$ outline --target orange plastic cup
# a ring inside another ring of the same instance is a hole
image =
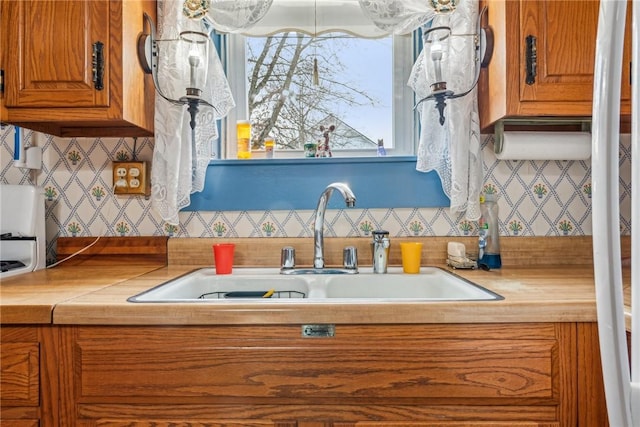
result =
[[[412,274],[416,274],[420,272],[421,260],[421,253],[423,244],[419,242],[400,242],[403,271],[405,273]]]
[[[213,245],[214,259],[216,274],[231,274],[232,272],[235,244],[231,243],[220,243]]]

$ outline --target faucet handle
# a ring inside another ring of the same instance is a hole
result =
[[[295,250],[292,246],[287,246],[282,248],[281,253],[281,269],[286,270],[295,268]]]
[[[357,253],[357,248],[353,246],[349,246],[344,248],[343,253],[343,264],[345,269],[352,270],[358,270]]]

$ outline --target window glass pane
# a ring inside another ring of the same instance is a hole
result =
[[[393,148],[393,43],[391,37],[380,39],[362,39],[336,33],[314,38],[299,33],[285,33],[269,37],[249,37],[245,38],[247,93],[249,116],[252,125],[252,149],[262,149],[265,137],[274,137],[277,150],[302,150],[305,143],[314,143],[322,139],[322,129],[336,128],[329,135],[333,154],[348,150],[376,152],[378,140],[383,140],[385,147]]]

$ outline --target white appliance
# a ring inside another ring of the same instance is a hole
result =
[[[30,185],[0,185],[0,259],[2,267],[0,273],[0,280],[8,277],[35,271],[46,267],[46,245],[44,191],[42,187]]]
[[[600,346],[609,422],[612,427],[640,427],[640,141],[640,12],[640,0],[632,0],[632,107],[631,149],[632,155],[632,200],[631,204],[632,232],[631,240],[632,266],[631,276],[632,310],[632,330],[631,359],[629,363],[625,329],[621,260],[619,217],[619,175],[618,156],[620,97],[622,57],[627,0],[602,0],[600,4],[594,82],[592,141],[592,206],[594,270]]]

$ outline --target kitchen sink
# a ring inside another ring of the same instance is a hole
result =
[[[234,268],[232,275],[215,275],[215,268],[202,268],[166,282],[137,295],[130,297],[128,301],[137,303],[190,302],[226,302],[233,301],[270,303],[274,301],[293,300],[336,302],[340,300],[349,301],[361,300],[374,301],[394,300],[417,301],[470,301],[485,300],[489,301],[503,299],[500,295],[456,275],[444,269],[433,267],[422,267],[419,274],[404,274],[401,268],[390,267],[387,274],[374,274],[366,268],[361,268],[359,274],[348,274],[281,275],[278,268]]]
[[[198,302],[218,300],[251,299],[305,298],[310,292],[308,282],[299,277],[287,276],[280,275],[278,269],[233,268],[233,274],[225,275],[216,275],[215,268],[202,268],[159,285],[149,290],[130,298],[129,302]]]
[[[325,294],[326,298],[373,299],[407,299],[430,300],[488,300],[501,299],[498,295],[484,288],[443,269],[435,267],[422,267],[419,274],[403,274],[401,268],[389,268],[387,274],[359,274],[344,278],[337,276],[329,277],[326,281]]]

